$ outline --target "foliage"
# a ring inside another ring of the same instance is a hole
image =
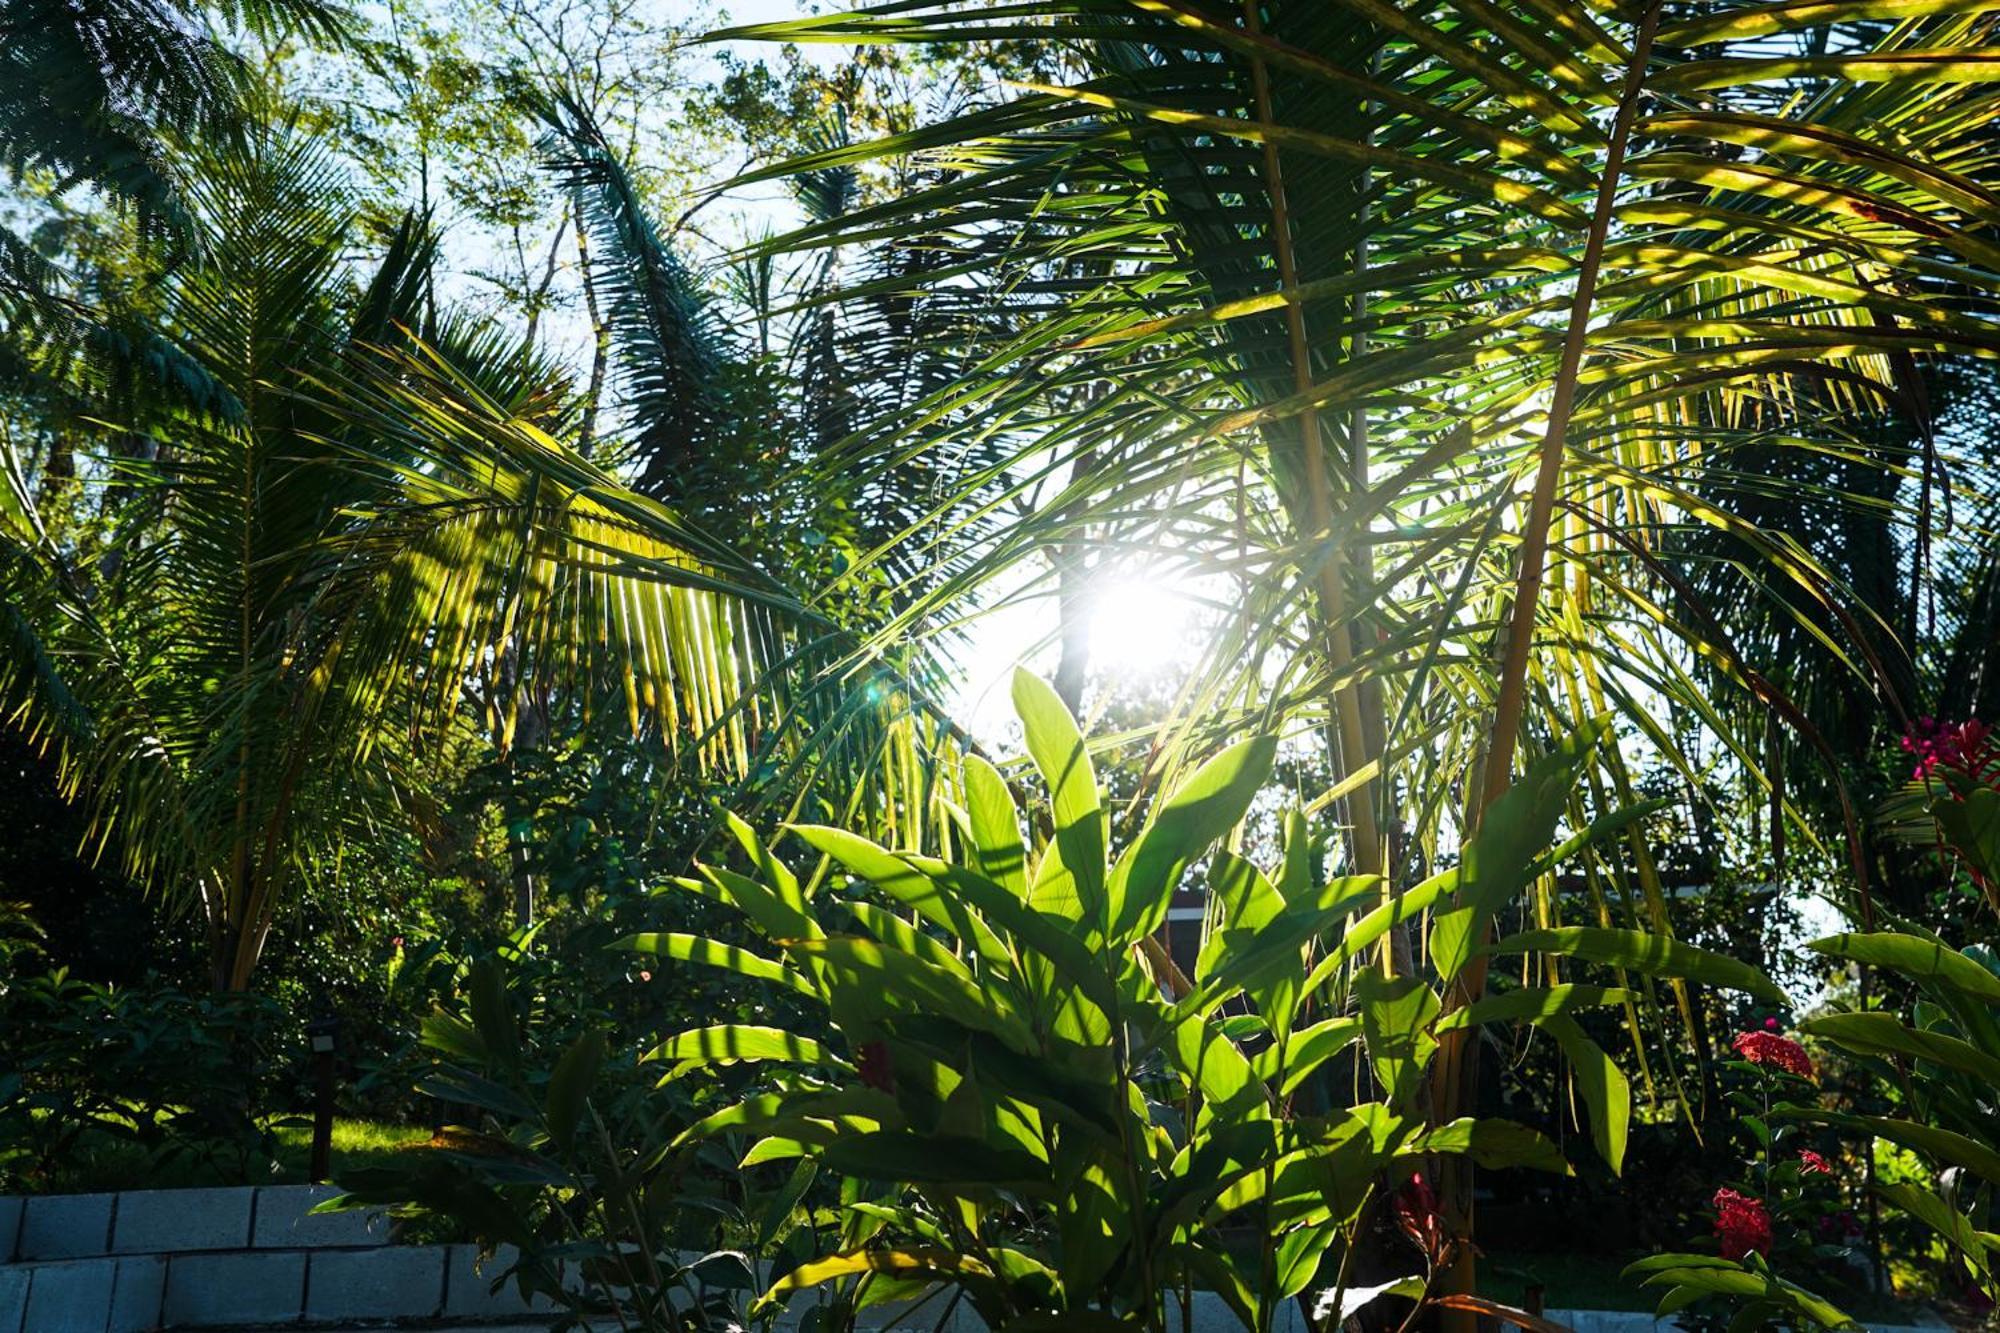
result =
[[[1237,825],[1269,778],[1277,745],[1263,736],[1224,749],[1167,796],[1114,859],[1097,781],[1079,731],[1049,686],[1023,673],[1014,686],[1029,751],[1047,791],[1053,834],[1031,851],[1005,778],[975,759],[949,858],[894,853],[843,829],[797,825],[790,831],[857,885],[845,894],[821,873],[804,882],[739,823],[734,828],[753,873],[707,866],[683,888],[733,904],[778,952],[777,958],[681,932],[634,935],[625,945],[663,959],[719,967],[798,992],[824,1013],[825,1029],[718,1022],[668,1036],[650,1053],[669,1081],[746,1062],[764,1068],[748,1095],[684,1130],[677,1148],[727,1137],[746,1166],[800,1159],[847,1177],[839,1252],[791,1272],[764,1293],[760,1309],[828,1283],[859,1306],[939,1283],[958,1289],[992,1327],[1080,1326],[1092,1320],[1156,1328],[1197,1287],[1218,1291],[1247,1328],[1266,1328],[1283,1301],[1317,1286],[1322,1307],[1347,1310],[1390,1292],[1426,1299],[1453,1257],[1422,1164],[1443,1154],[1567,1173],[1556,1146],[1519,1123],[1467,1118],[1434,1124],[1420,1109],[1425,1074],[1444,1031],[1533,1023],[1569,1053],[1597,1149],[1616,1169],[1623,1155],[1630,1100],[1625,1076],[1574,1022],[1575,1011],[1632,1000],[1631,990],[1582,984],[1514,987],[1453,1015],[1421,977],[1385,977],[1376,960],[1402,923],[1433,912],[1427,961],[1447,986],[1483,946],[1484,929],[1527,882],[1630,817],[1616,816],[1550,850],[1549,842],[1602,727],[1586,728],[1536,763],[1453,868],[1398,893],[1371,876],[1321,879],[1304,819],[1287,819],[1280,869],[1269,876],[1233,851],[1215,851],[1207,878],[1223,917],[1187,976],[1155,940],[1181,876]],[[1771,994],[1756,972],[1721,956],[1637,932],[1575,928],[1515,934],[1494,945]],[[1348,1276],[1369,1209],[1391,1207],[1420,1251],[1422,1272],[1364,1287]],[[1339,1090],[1353,1080],[1377,1094],[1350,1104]]]
[[[0,993],[0,1144],[0,1179],[9,1189],[39,1189],[58,1179],[103,1138],[133,1144],[158,1168],[173,1170],[191,1160],[238,1182],[250,1182],[252,1165],[269,1159],[273,1147],[268,1116],[295,1103],[288,1048],[303,1043],[303,1032],[273,999],[249,995],[190,995],[170,984],[117,988],[77,980],[61,969],[10,982]]]
[[[788,1226],[804,1185],[764,1193],[719,1167],[712,1154],[669,1154],[666,1145],[689,1118],[684,1097],[654,1091],[637,1060],[638,1052],[601,1013],[576,1014],[547,1001],[518,954],[475,961],[466,973],[463,1004],[426,1019],[423,1037],[435,1060],[420,1090],[463,1113],[471,1123],[443,1128],[433,1143],[392,1163],[342,1172],[343,1206],[391,1205],[398,1214],[440,1216],[504,1261],[495,1281],[552,1301],[578,1319],[609,1314],[627,1328],[689,1330],[738,1328],[743,1303],[757,1280],[754,1256],[782,1233],[794,1261],[810,1251],[812,1228]],[[742,1237],[760,1225],[758,1245],[745,1248]]]

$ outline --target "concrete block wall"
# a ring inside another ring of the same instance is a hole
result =
[[[513,1261],[504,1253],[481,1265],[475,1246],[393,1246],[387,1218],[361,1210],[316,1214],[311,1210],[338,1191],[328,1186],[276,1186],[0,1198],[0,1333],[130,1333],[259,1325],[324,1326],[373,1321],[522,1319],[551,1312],[551,1306],[524,1302],[510,1284],[495,1292],[493,1282]]]

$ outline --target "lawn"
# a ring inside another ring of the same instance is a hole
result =
[[[154,1153],[137,1144],[102,1133],[87,1138],[51,1176],[35,1183],[38,1192],[59,1193],[182,1188],[235,1184],[295,1184],[309,1181],[312,1128],[309,1120],[285,1116],[266,1123],[270,1151],[250,1154],[247,1162],[226,1151]],[[336,1119],[332,1133],[332,1168],[336,1178],[344,1169],[381,1164],[432,1137],[428,1128],[358,1119]]]

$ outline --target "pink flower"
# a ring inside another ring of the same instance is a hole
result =
[[[637,974],[641,982],[650,982],[653,978],[653,974],[648,970],[642,970]]]
[[[1991,747],[1992,728],[1974,718],[1955,726],[1927,716],[1918,718],[1900,742],[1901,748],[1918,760],[1911,776],[1928,780],[1940,766],[1976,779],[1984,779],[1998,757]]]
[[[1754,1030],[1739,1033],[1732,1041],[1732,1049],[1742,1058],[1754,1064],[1772,1066],[1805,1079],[1813,1078],[1813,1066],[1805,1049],[1795,1041],[1769,1031]]]
[[[1764,1026],[1767,1031],[1774,1032],[1780,1031],[1781,1026],[1778,1019],[1774,1017],[1768,1017],[1765,1021]]]
[[[1772,1246],[1772,1234],[1770,1218],[1762,1201],[1724,1186],[1713,1195],[1712,1205],[1718,1212],[1715,1228],[1722,1258],[1739,1261],[1752,1251],[1768,1257]]]
[[[405,940],[402,935],[397,935],[392,938],[390,942],[393,949],[400,950],[404,948]]]

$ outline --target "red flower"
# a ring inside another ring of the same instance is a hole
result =
[[[1780,1031],[1781,1027],[1779,1020],[1775,1017],[1767,1017],[1764,1024],[1765,1030],[1772,1032],[1776,1032]]]
[[[1918,719],[1900,742],[1901,748],[1917,759],[1912,776],[1928,780],[1939,766],[1957,771],[1975,779],[1983,779],[1997,757],[1991,748],[1992,728],[1975,718],[1955,726],[1927,716]]]
[[[1434,1265],[1441,1262],[1446,1254],[1447,1246],[1436,1194],[1422,1174],[1417,1172],[1395,1195],[1392,1202],[1392,1211],[1400,1228]]]
[[[400,950],[404,947],[405,941],[403,936],[397,935],[392,938],[391,943],[393,949]]]
[[[1715,1226],[1721,1257],[1731,1260],[1740,1260],[1752,1251],[1768,1257],[1772,1246],[1771,1221],[1762,1202],[1725,1186],[1717,1191],[1712,1202],[1718,1214]]]
[[[1823,1156],[1810,1148],[1800,1150],[1799,1157],[1803,1174],[1825,1174],[1830,1176],[1834,1174],[1832,1166]]]
[[[889,1051],[885,1041],[876,1040],[861,1044],[855,1051],[855,1062],[857,1070],[864,1083],[877,1090],[885,1092],[894,1092],[894,1080]]]
[[[1812,1063],[1805,1049],[1796,1041],[1768,1031],[1753,1030],[1739,1033],[1732,1041],[1732,1049],[1742,1058],[1754,1064],[1773,1066],[1802,1078],[1813,1078]]]

